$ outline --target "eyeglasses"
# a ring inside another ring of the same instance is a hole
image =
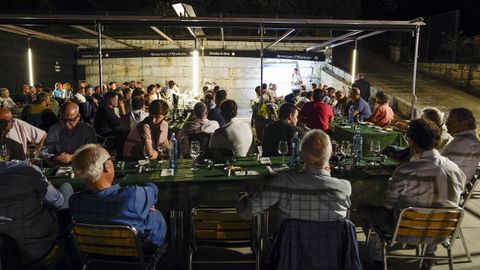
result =
[[[78,114],[73,118],[69,119],[63,118],[59,120],[64,123],[74,124],[77,120],[77,119],[80,114]]]

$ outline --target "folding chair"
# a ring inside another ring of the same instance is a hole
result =
[[[459,206],[464,209],[466,208],[468,203],[474,194],[474,192],[479,182],[480,182],[476,176],[474,176],[471,182],[467,184],[464,192],[461,197],[461,200]],[[472,260],[470,252],[467,246],[467,244],[461,228],[460,226],[458,233],[458,237],[461,239],[467,258],[468,258],[468,262],[472,262]]]
[[[464,213],[462,208],[429,208],[409,207],[401,211],[396,226],[395,230],[392,236],[387,235],[374,226],[370,228],[367,240],[367,247],[370,237],[370,233],[376,232],[383,243],[383,255],[384,269],[387,270],[387,258],[415,258],[420,259],[420,266],[424,259],[448,259],[449,269],[453,270],[453,259],[451,251],[459,230]],[[398,254],[388,253],[387,247],[391,247],[398,243],[402,244],[404,248],[407,245],[415,245],[417,249],[416,255]],[[447,249],[447,256],[425,255],[427,245],[440,244]]]
[[[166,244],[156,250],[154,253],[147,255],[143,253],[142,246],[137,230],[133,227],[126,225],[103,225],[76,223],[73,226],[73,234],[76,246],[82,262],[83,269],[87,269],[88,265],[93,262],[98,262],[114,264],[119,264],[138,265],[143,269],[154,269],[161,258],[166,252],[167,246]]]
[[[257,232],[261,226],[258,221],[260,217],[256,217],[254,220],[248,221],[242,219],[239,215],[236,208],[222,207],[208,207],[204,206],[194,208],[191,212],[192,241],[189,250],[189,270],[192,269],[193,264],[255,264],[257,270],[259,269],[260,261],[260,252],[257,248]],[[210,258],[203,260],[194,258],[195,253],[202,248],[226,249],[231,248],[250,248],[252,252],[249,259],[225,260],[227,259],[218,260]]]

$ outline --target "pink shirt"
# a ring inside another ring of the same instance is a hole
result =
[[[15,118],[12,129],[8,131],[7,137],[19,143],[23,146],[25,153],[27,152],[27,144],[29,143],[37,145],[43,138],[46,134],[46,132],[22,120]]]
[[[158,127],[158,137],[154,139],[150,125],[146,124],[142,121],[135,128],[131,130],[125,142],[123,150],[123,154],[125,158],[131,160],[135,160],[144,159],[144,149],[145,145],[150,144],[156,151],[158,143],[164,142],[168,142],[168,129],[169,127],[167,121],[162,121]]]
[[[394,117],[394,113],[390,106],[386,103],[381,105],[380,105],[376,108],[371,117],[373,123],[378,126],[383,127],[389,125],[391,121],[392,121]]]

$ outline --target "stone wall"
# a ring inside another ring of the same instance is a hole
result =
[[[192,62],[191,57],[146,57],[142,58],[118,58],[112,59],[104,58],[102,62],[103,68],[103,82],[114,81],[121,82],[133,80],[141,81],[144,86],[153,83],[159,83],[164,87],[169,80],[173,80],[183,89],[191,89],[192,79]],[[219,86],[228,90],[229,97],[236,100],[242,108],[248,107],[250,99],[255,96],[254,87],[260,84],[260,58],[220,57],[200,56],[200,85],[206,82],[216,82]],[[80,59],[77,64],[86,66],[86,79],[93,84],[98,84],[99,71],[97,59]],[[165,41],[155,40],[123,40],[131,44],[140,46],[146,49],[175,49],[176,47]],[[261,48],[259,42],[225,42],[226,49],[248,49],[253,50]],[[280,43],[275,46],[275,50],[294,50],[298,51],[312,45],[308,44]],[[320,62],[298,61],[298,65],[302,68],[311,67],[315,70],[319,70]],[[205,45],[210,49],[216,49],[221,48],[221,42],[209,41]],[[104,48],[118,48],[118,44],[107,41]],[[292,60],[281,60],[265,59],[264,62],[295,62]],[[182,45],[188,48],[193,48],[193,44],[183,41]],[[95,44],[95,40],[80,40],[87,43]],[[304,78],[307,83],[310,78]]]
[[[480,95],[480,64],[466,64],[444,63],[418,63],[418,71],[447,81],[468,91],[476,95]]]

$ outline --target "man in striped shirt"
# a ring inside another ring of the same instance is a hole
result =
[[[450,111],[446,124],[448,131],[454,138],[445,148],[441,153],[452,161],[456,163],[465,174],[467,182],[472,180],[480,160],[480,143],[476,133],[476,121],[472,111],[465,108],[455,108]]]
[[[368,233],[369,224],[373,224],[385,233],[392,235],[398,214],[402,208],[413,206],[420,207],[453,207],[458,206],[460,196],[463,191],[466,179],[465,175],[456,164],[440,154],[434,147],[439,136],[439,129],[432,122],[417,118],[410,123],[407,135],[412,156],[409,162],[404,163],[396,169],[387,185],[384,195],[384,205],[380,207],[376,206],[362,206],[358,209],[364,233]],[[377,237],[371,237],[371,245],[367,247],[370,261],[377,267],[382,265],[382,249]],[[436,246],[432,246],[426,253],[433,253]]]

